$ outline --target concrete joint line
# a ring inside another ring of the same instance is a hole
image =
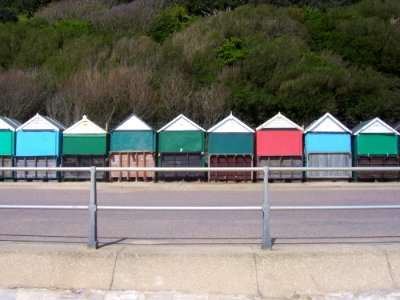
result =
[[[387,266],[388,268],[388,272],[391,280],[391,284],[393,289],[396,289],[396,286],[392,270],[392,267],[389,260],[389,256],[386,250],[387,249],[382,249],[383,252],[386,259]]]
[[[114,282],[114,280],[116,268],[117,262],[120,254],[126,247],[127,246],[123,246],[122,248],[118,250],[115,256],[113,269],[112,274],[111,280],[110,282],[109,289],[111,292]]]
[[[257,262],[257,255],[255,254],[253,254],[253,259],[255,271],[256,279],[257,292],[258,298],[259,296],[261,300],[262,298],[262,296],[260,290],[260,284],[259,280],[260,281],[258,269]]]

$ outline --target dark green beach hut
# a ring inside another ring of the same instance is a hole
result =
[[[230,115],[208,130],[208,165],[211,167],[253,167],[254,143],[254,130],[232,115],[231,113]],[[237,181],[244,180],[253,180],[252,172],[243,172],[209,172],[208,180],[233,180]]]
[[[353,148],[354,166],[363,167],[370,167],[385,166],[390,167],[399,165],[398,132],[393,128],[378,118],[374,118],[374,119],[361,123],[352,130],[353,136]],[[399,172],[357,172],[356,178],[360,180],[367,179],[367,180],[376,179],[399,179]]]
[[[205,159],[204,155],[205,151],[205,130],[201,127],[183,115],[181,114],[158,131],[158,165],[162,167],[205,167]],[[183,172],[174,172],[170,173],[159,173],[159,179],[200,179],[204,177],[205,173]]]
[[[156,132],[147,124],[138,117],[133,114],[119,125],[111,132],[110,137],[109,167],[156,167]],[[140,171],[136,172],[114,171],[110,173],[110,180],[143,180],[145,181],[149,179],[155,180],[155,172],[148,172]]]
[[[91,121],[84,115],[82,119],[67,129],[63,132],[62,155],[62,167],[89,167],[91,166],[102,167],[106,166],[106,160],[108,151],[107,132]],[[90,172],[64,172],[64,179],[90,179]],[[103,179],[105,174],[102,172],[97,172],[97,179]]]

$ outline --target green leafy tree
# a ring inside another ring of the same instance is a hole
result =
[[[150,34],[154,40],[158,42],[162,42],[166,39],[173,33],[182,29],[188,25],[191,19],[187,11],[184,7],[178,5],[174,5],[159,13],[150,29]]]

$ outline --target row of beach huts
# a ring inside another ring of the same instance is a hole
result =
[[[24,124],[7,117],[0,117],[0,167],[86,167],[90,166],[111,167],[244,167],[260,166],[281,167],[308,167],[399,166],[399,128],[390,126],[380,119],[376,118],[362,123],[350,130],[328,112],[304,129],[280,113],[279,113],[254,130],[231,114],[207,131],[183,115],[177,117],[157,131],[152,128],[135,115],[130,116],[109,133],[85,117],[68,128],[52,118],[37,114]],[[234,172],[170,172],[157,174],[152,171],[114,171],[110,172],[97,172],[97,179],[114,181],[129,180],[145,181],[168,180],[175,180],[254,181],[262,178],[260,174],[246,171]],[[278,181],[325,180],[399,180],[399,172],[360,172],[356,174],[348,171],[328,171],[282,172],[272,171],[269,179]],[[89,172],[22,171],[0,171],[0,179],[7,180],[85,180],[90,178]]]

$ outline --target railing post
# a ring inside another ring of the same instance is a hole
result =
[[[270,214],[269,193],[269,186],[268,182],[269,174],[269,170],[268,166],[264,166],[266,167],[263,167],[263,179],[264,183],[263,200],[263,232],[262,245],[262,249],[271,249],[272,247],[272,241],[270,235]]]
[[[96,177],[96,167],[92,166],[90,170],[91,177],[90,181],[91,187],[90,192],[89,215],[89,235],[87,245],[88,248],[93,249],[97,249],[98,245],[97,236],[97,200]]]

